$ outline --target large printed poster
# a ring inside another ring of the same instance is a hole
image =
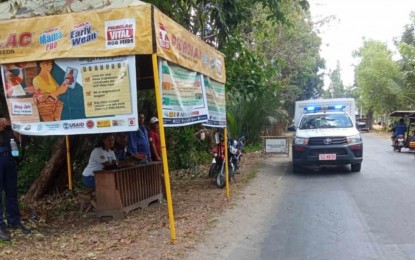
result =
[[[110,132],[131,131],[137,129],[137,109],[135,67],[135,56],[123,56],[121,57],[48,60],[33,62],[25,62],[3,65],[2,74],[8,107],[13,130],[26,135],[65,135]]]
[[[161,67],[161,81],[164,125],[168,127],[189,125],[193,124],[206,122],[208,117],[208,112],[205,92],[202,83],[202,75],[198,73],[170,63],[164,60],[163,59]]]
[[[207,77],[204,77],[204,85],[206,93],[208,107],[208,111],[209,115],[208,120],[204,125],[214,127],[219,127],[221,128],[226,127],[226,108],[225,89],[225,85],[212,80]]]

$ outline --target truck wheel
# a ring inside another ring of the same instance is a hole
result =
[[[295,164],[292,165],[293,173],[300,173],[301,171],[301,167],[298,165],[293,165]]]
[[[351,164],[351,171],[354,172],[360,172],[361,168],[361,163],[356,163],[358,164]]]

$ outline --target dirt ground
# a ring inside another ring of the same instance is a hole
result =
[[[261,166],[257,169],[255,178],[242,190],[240,191],[233,207],[225,209],[218,219],[216,225],[205,232],[203,239],[187,256],[186,259],[191,260],[197,259],[200,260],[222,259],[231,260],[231,259],[242,260],[262,259],[261,250],[264,242],[269,232],[269,228],[275,220],[273,218],[277,209],[281,195],[282,187],[280,187],[280,182],[291,166],[291,159],[285,155],[269,155],[261,161]]]
[[[45,198],[36,205],[22,205],[22,218],[25,224],[33,230],[32,234],[28,236],[24,235],[19,231],[12,233],[12,242],[0,242],[0,259],[182,259],[188,256],[204,238],[207,232],[213,227],[217,225],[218,218],[224,211],[233,207],[244,188],[255,176],[257,168],[264,158],[259,151],[245,155],[240,172],[236,177],[236,183],[231,182],[231,198],[227,199],[225,195],[225,189],[218,189],[211,180],[207,178],[209,164],[187,172],[172,172],[171,181],[176,233],[176,244],[171,243],[166,202],[151,204],[148,208],[136,210],[129,213],[125,219],[120,221],[98,219],[92,214],[80,214],[78,202],[74,194],[69,193],[54,197]]]

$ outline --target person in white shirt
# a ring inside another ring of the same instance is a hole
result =
[[[89,188],[95,189],[95,181],[94,172],[97,171],[102,170],[107,167],[115,167],[119,164],[114,153],[113,149],[115,141],[113,134],[108,133],[102,135],[101,144],[92,151],[90,157],[88,164],[84,170],[82,174],[82,181],[85,186]]]

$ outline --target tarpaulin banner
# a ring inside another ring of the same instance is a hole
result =
[[[207,126],[223,128],[226,127],[226,108],[225,89],[225,85],[221,83],[216,82],[204,76],[204,86],[206,94],[208,107],[208,114],[209,112],[208,121],[203,125]]]
[[[205,92],[202,83],[202,76],[201,74],[167,62],[164,59],[161,63],[161,91],[162,95],[163,121],[165,127],[171,127],[188,125],[206,122],[208,117],[208,112]]]
[[[0,36],[0,64],[43,60],[50,59],[95,57],[102,57],[139,54],[153,54],[151,19],[151,5],[138,6],[114,9],[95,10],[84,12],[10,20],[0,22],[1,31]]]
[[[223,54],[207,44],[175,22],[170,18],[159,11],[155,9],[154,16],[154,23],[157,47],[157,55],[167,60],[185,67],[194,71],[199,72],[212,78],[219,82],[226,83],[226,78],[224,58]]]
[[[44,60],[36,62],[25,62],[2,65],[2,76],[6,98],[13,130],[26,135],[68,135],[110,132],[133,131],[138,128],[137,111],[137,98],[135,56],[119,56],[121,57]]]

